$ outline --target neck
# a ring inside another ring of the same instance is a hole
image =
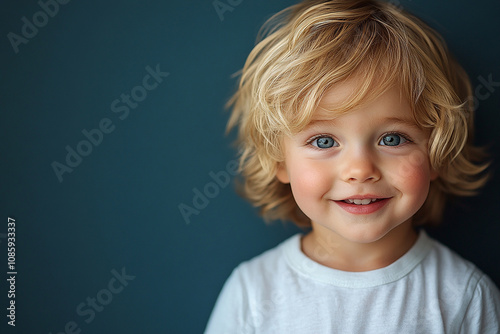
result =
[[[381,238],[373,242],[365,243],[356,242],[345,239],[331,230],[322,226],[313,223],[313,230],[302,239],[302,249],[305,254],[313,260],[325,266],[336,269],[345,271],[358,272],[379,269],[390,265],[406,253],[414,244],[418,236],[410,221],[408,221],[394,228]]]

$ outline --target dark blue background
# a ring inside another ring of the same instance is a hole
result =
[[[31,22],[41,7],[36,1],[3,1],[0,16],[1,50],[0,111],[1,158],[0,275],[1,333],[60,333],[71,320],[85,333],[202,333],[223,282],[237,264],[273,246],[299,230],[293,226],[280,223],[266,226],[249,205],[235,194],[232,185],[223,187],[187,225],[177,207],[182,203],[192,206],[195,188],[201,190],[211,181],[210,172],[219,173],[234,156],[230,138],[223,134],[228,115],[223,106],[237,83],[230,76],[241,68],[254,43],[259,27],[273,13],[295,2],[288,0],[244,0],[219,17],[211,1],[72,1],[59,7],[59,12],[15,53],[7,36],[10,31],[21,36],[24,15]],[[401,6],[417,14],[444,35],[453,51],[469,73],[475,87],[481,84],[479,77],[500,81],[499,1],[414,0],[400,2]],[[447,211],[447,223],[431,233],[476,264],[499,284],[500,226],[499,198],[500,177],[496,174],[479,197],[459,202]],[[65,164],[66,145],[74,148],[85,138],[81,131],[95,129],[103,118],[110,118],[114,128],[71,173],[65,173],[60,183],[51,165],[55,161]],[[496,87],[479,105],[477,112],[477,143],[491,146],[490,151],[499,156],[500,88]],[[158,65],[168,76],[122,121],[111,109],[111,103],[143,82],[147,66],[154,68]],[[17,236],[16,327],[6,326],[7,288],[7,253],[5,236],[8,216],[16,219]],[[120,273],[123,267],[127,275],[136,276],[88,323],[89,317],[76,314],[77,306],[89,297],[105,298],[113,269]]]

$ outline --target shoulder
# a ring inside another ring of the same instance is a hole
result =
[[[490,333],[491,328],[499,329],[500,313],[500,292],[491,279],[472,263],[436,240],[429,238],[432,246],[428,255],[422,262],[421,268],[417,269],[423,277],[424,289],[429,293],[433,290],[441,305],[451,311],[452,325],[457,331],[466,329],[465,332],[476,333],[478,326],[482,327],[484,333]]]
[[[465,333],[471,333],[475,332],[486,333],[500,333],[500,292],[488,276],[483,275],[475,286],[472,295],[472,297],[464,310],[464,316],[462,321],[457,326]]]
[[[297,245],[300,240],[300,233],[279,244],[275,247],[241,264],[235,268],[225,283],[212,312],[205,333],[252,333],[256,327],[256,321],[273,305],[280,301],[281,295],[277,293],[275,287],[284,285],[278,281],[289,276],[285,272],[288,267],[285,260],[286,249]],[[266,309],[262,309],[265,305]]]
[[[233,271],[233,275],[238,276],[240,280],[250,282],[254,285],[264,284],[264,286],[284,271],[289,270],[289,266],[287,260],[287,254],[290,249],[299,247],[301,234],[297,234],[287,239],[276,246],[253,258],[247,261],[243,262]]]
[[[465,259],[454,251],[440,242],[432,238],[428,237],[430,241],[431,251],[424,261],[423,265],[436,270],[441,274],[455,275],[458,274],[464,275],[481,274],[479,269],[471,262]]]
[[[238,294],[247,296],[251,296],[255,294],[264,294],[275,286],[281,284],[279,281],[288,274],[284,272],[291,270],[287,260],[287,254],[293,249],[300,247],[300,240],[301,234],[297,234],[287,239],[276,246],[249,260],[240,263],[232,272],[225,284],[224,289],[234,291],[239,290]]]
[[[437,240],[428,237],[431,246],[429,253],[422,262],[421,270],[423,271],[424,276],[430,279],[434,277],[440,284],[439,288],[445,295],[462,296],[467,295],[469,296],[485,275],[484,273],[471,262],[467,260]]]
[[[464,258],[453,250],[440,242],[430,237],[426,237],[430,240],[430,251],[422,263],[424,269],[436,275],[444,281],[447,282],[462,282],[463,285],[474,287],[481,282],[484,282],[487,277],[475,264]],[[488,282],[490,282],[493,287],[495,287],[494,283],[488,278]]]

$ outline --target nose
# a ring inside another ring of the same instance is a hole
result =
[[[381,178],[381,174],[373,157],[367,152],[364,150],[348,154],[342,158],[344,158],[344,163],[341,170],[341,179],[346,182],[353,183],[377,182]]]

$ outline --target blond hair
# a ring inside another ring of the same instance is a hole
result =
[[[310,226],[310,220],[298,207],[293,198],[290,185],[281,183],[276,177],[277,167],[283,160],[282,137],[299,132],[309,123],[325,92],[335,84],[343,82],[356,74],[363,79],[359,91],[344,104],[339,112],[347,112],[369,98],[377,96],[394,84],[398,84],[413,109],[414,119],[418,125],[431,131],[428,150],[431,167],[439,173],[439,177],[431,183],[428,198],[414,218],[415,224],[439,223],[443,212],[446,197],[450,195],[471,196],[486,182],[485,163],[480,163],[484,156],[480,149],[472,145],[473,105],[471,85],[466,73],[450,55],[442,38],[433,30],[417,18],[388,3],[366,0],[343,0],[321,1],[315,0],[303,2],[285,9],[268,20],[261,31],[263,37],[251,52],[242,71],[238,89],[228,104],[233,109],[228,125],[228,130],[238,127],[238,143],[240,151],[240,171],[244,180],[242,192],[251,203],[259,208],[265,220],[279,219],[292,221],[300,226]]]

